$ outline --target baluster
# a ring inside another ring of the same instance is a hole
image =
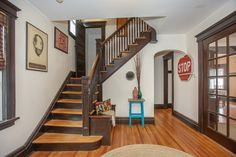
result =
[[[125,27],[123,27],[123,47],[122,51],[126,50],[125,49]]]
[[[140,33],[141,33],[143,29],[142,28],[142,21],[144,20],[140,19]]]
[[[140,37],[140,18],[137,18],[138,28],[138,37]]]
[[[128,36],[129,40],[128,44],[132,43],[131,42],[131,34],[130,21],[128,24]]]
[[[126,25],[126,51],[128,48],[128,25]]]
[[[119,46],[118,41],[118,34],[116,34],[116,58],[118,55],[118,51],[119,53],[118,48],[118,44]]]
[[[114,47],[113,42],[113,38],[111,38],[111,63],[114,58],[113,53],[114,52],[113,49]]]
[[[135,17],[133,20],[133,39],[132,43],[134,43],[135,35]]]
[[[138,36],[138,18],[136,18],[136,39]]]
[[[112,42],[113,40],[113,57],[115,58],[116,57],[115,52],[115,37],[114,35]]]
[[[111,44],[109,39],[109,63],[107,64],[110,64],[111,60]]]

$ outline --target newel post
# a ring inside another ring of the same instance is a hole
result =
[[[104,48],[102,46],[102,40],[100,39],[96,39],[96,51],[98,56],[99,54],[99,58],[98,67],[100,69],[102,65],[105,65],[105,57],[104,52],[105,54]],[[98,83],[99,85],[97,88],[97,89],[99,92],[97,99],[98,101],[102,101],[102,86],[101,79],[101,75],[102,74],[98,73],[97,85]]]
[[[83,104],[82,102],[83,123],[83,127],[82,131],[84,136],[89,136],[89,131],[90,133],[89,126],[89,112],[90,102],[90,98],[89,94],[90,96],[89,85],[89,81],[88,77],[84,76],[82,78],[82,94],[83,92],[82,98]]]

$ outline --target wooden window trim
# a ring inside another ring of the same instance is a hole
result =
[[[16,120],[20,118],[19,117],[15,117],[15,21],[17,17],[17,11],[19,11],[21,10],[8,1],[0,1],[0,11],[4,12],[8,17],[8,21],[9,25],[8,30],[8,40],[7,38],[8,44],[7,49],[8,57],[6,63],[7,64],[8,62],[6,74],[7,76],[7,80],[9,81],[7,84],[7,103],[6,105],[7,109],[7,113],[6,120],[0,121],[0,130],[4,129],[13,125],[14,125]]]
[[[70,19],[68,22],[68,32],[71,37],[75,40],[76,40],[76,35],[74,35],[70,30]],[[76,34],[77,34],[77,26],[75,25],[76,30]]]

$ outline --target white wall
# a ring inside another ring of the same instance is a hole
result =
[[[89,28],[87,29],[86,30],[86,53],[85,51],[86,57],[86,74],[88,75],[91,70],[93,64],[96,57],[96,39],[101,39],[101,28]]]
[[[53,23],[45,16],[35,7],[30,3],[26,0],[9,0],[14,4],[22,10],[18,14],[18,18],[16,21],[16,80],[16,116],[20,116],[20,119],[16,121],[15,125],[9,128],[0,131],[0,139],[1,143],[0,150],[0,156],[4,156],[19,147],[23,145],[36,127],[39,122],[49,106],[68,73],[72,70],[75,70],[75,52],[74,47],[75,43],[73,39],[69,36],[69,52],[70,53],[66,54],[54,48],[54,26],[56,26],[65,33],[67,34],[67,24],[59,24]],[[32,24],[42,30],[48,34],[48,72],[39,72],[26,70],[26,27],[26,20]]]
[[[105,27],[106,31],[106,38],[110,36],[110,35],[116,31],[116,18],[110,18],[112,19],[107,19],[106,28]]]
[[[154,59],[154,55],[158,52],[169,49],[174,50],[186,51],[185,39],[185,35],[175,34],[171,35],[167,35],[161,34],[163,35],[157,35],[158,43],[154,44],[149,44],[144,47],[141,51],[143,61],[142,62],[143,66],[142,68],[141,85],[141,89],[143,94],[143,98],[146,99],[144,107],[145,117],[153,117],[154,115]],[[132,97],[132,90],[137,84],[135,79],[132,81],[128,81],[125,76],[126,72],[130,71],[130,70],[134,71],[134,66],[133,59],[131,59],[122,67],[107,80],[103,83],[103,99],[111,98],[112,103],[117,105],[116,115],[119,117],[128,117],[128,98]]]

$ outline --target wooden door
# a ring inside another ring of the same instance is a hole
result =
[[[82,22],[81,21],[77,21],[77,29],[76,46],[76,73],[78,77],[83,76],[87,75],[85,74],[86,70],[85,59],[85,32],[86,30]]]
[[[236,24],[233,25],[214,35],[203,41],[203,44],[205,52],[204,62],[205,68],[204,85],[205,94],[203,112],[204,110],[203,121],[203,130],[205,134],[206,134],[234,152],[236,152]]]
[[[173,78],[173,52],[171,52],[169,53],[164,56],[163,57],[163,73],[164,79],[163,77],[164,81],[164,100],[163,98],[164,102],[164,106],[167,108],[173,108],[174,94],[173,89],[174,85]],[[169,97],[171,97],[171,100],[169,100]]]

